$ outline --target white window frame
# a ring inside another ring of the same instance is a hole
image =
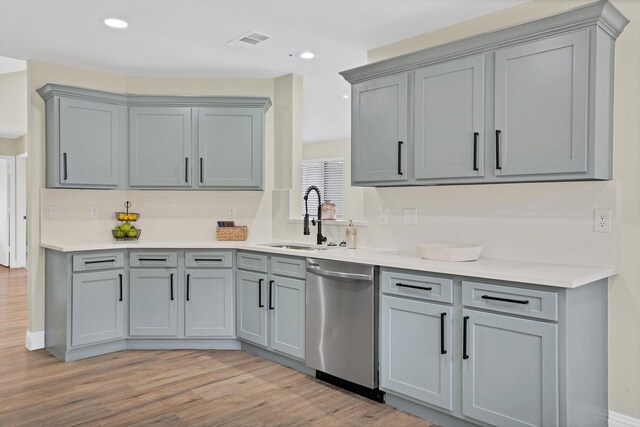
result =
[[[344,185],[344,158],[337,157],[335,158],[325,158],[307,159],[302,161],[301,172],[302,197],[310,185],[315,185],[320,189],[322,196],[322,202],[328,200],[336,204],[337,220],[340,221],[344,219],[345,186]],[[305,166],[311,164],[323,164],[322,182],[308,180],[305,183],[305,174],[304,170]],[[308,205],[310,217],[317,218],[317,208],[318,204],[317,195],[314,190],[309,196]],[[338,176],[327,176],[327,163],[337,163],[341,163],[342,169],[338,181]],[[305,203],[302,198],[301,211],[304,216],[305,211]],[[327,187],[331,187],[327,196]]]

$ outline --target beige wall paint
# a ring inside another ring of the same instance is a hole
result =
[[[175,204],[176,197],[195,210],[198,217],[202,217],[207,209],[212,217],[223,212],[227,205],[236,205],[240,218],[245,219],[267,240],[271,238],[271,191],[274,181],[274,132],[273,107],[266,113],[265,130],[265,192],[233,192],[222,194],[210,193],[206,195],[191,193],[176,196],[175,192],[163,191],[148,193],[137,191],[110,191],[102,198],[102,192],[79,190],[44,190],[45,138],[45,117],[44,102],[35,90],[47,83],[54,83],[118,93],[169,95],[256,96],[274,98],[274,79],[163,77],[130,77],[31,60],[28,64],[28,150],[29,154],[27,199],[29,247],[29,331],[36,332],[44,330],[44,250],[39,248],[41,236],[41,196],[47,204],[59,203],[66,205],[72,217],[81,218],[86,203],[93,199],[100,207],[101,220],[93,223],[83,222],[78,226],[100,236],[110,227],[107,212],[117,206],[122,197],[129,197],[147,209],[148,214],[158,211],[163,206],[169,209],[169,223],[163,222],[162,218],[151,215],[147,224],[148,231],[158,239],[162,238],[164,227],[172,227],[180,222],[179,207]],[[54,236],[56,225],[44,220],[45,237]],[[198,231],[205,228],[200,220]],[[215,232],[212,225],[210,236]]]
[[[14,156],[26,153],[26,137],[25,136],[15,139],[10,139],[0,138],[0,155]],[[26,89],[25,92],[26,95]]]
[[[640,262],[640,215],[640,130],[640,54],[640,2],[636,0],[612,0],[612,4],[622,12],[631,22],[617,41],[616,57],[614,120],[614,177],[617,190],[617,215],[620,239],[620,274],[609,280],[609,391],[610,409],[640,419]],[[583,0],[534,0],[528,3],[369,51],[368,59],[372,62],[528,21],[577,7],[592,2]],[[594,183],[558,184],[537,184],[532,187],[524,186],[522,191],[535,190],[537,196],[565,203],[567,194],[579,197],[585,209],[576,211],[585,222],[588,206],[599,202],[598,198],[611,191],[606,184]],[[367,210],[379,203],[381,199],[424,200],[441,190],[423,189],[401,189],[402,197],[394,190],[366,190],[371,202],[364,204]],[[477,189],[488,197],[503,199],[514,187],[510,185],[501,187],[493,186]],[[465,190],[455,188],[447,197],[464,197]],[[531,214],[545,214],[537,200]],[[447,201],[441,195],[439,200],[445,203],[439,209],[446,210]],[[599,185],[604,185],[602,195],[598,195]],[[526,218],[526,212],[522,211],[522,218]],[[507,223],[507,227],[513,227],[514,223]],[[573,211],[569,209],[562,216]]]
[[[0,74],[0,130],[18,131],[24,134],[27,130],[27,71],[19,71],[11,73]]]

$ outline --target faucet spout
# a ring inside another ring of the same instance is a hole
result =
[[[310,235],[309,221],[308,204],[308,198],[311,191],[315,191],[318,195],[318,212],[317,221],[315,220],[312,221],[313,225],[317,225],[317,244],[320,245],[328,239],[322,235],[321,220],[321,195],[320,191],[317,187],[312,185],[307,189],[303,198],[305,202],[305,207],[304,224],[303,235]]]

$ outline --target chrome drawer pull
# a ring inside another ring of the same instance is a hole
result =
[[[484,295],[480,298],[490,300],[513,303],[518,304],[528,304],[530,300],[519,300],[496,297],[493,297],[488,295]]]

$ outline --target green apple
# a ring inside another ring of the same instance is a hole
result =
[[[133,237],[137,237],[138,233],[138,230],[134,228],[132,228],[127,232],[127,236],[133,238]]]
[[[125,237],[125,232],[119,229],[115,230],[114,231],[114,236],[117,238],[121,238]]]
[[[126,222],[120,226],[120,229],[126,233],[127,232],[131,229],[132,226],[131,225],[129,222]]]

